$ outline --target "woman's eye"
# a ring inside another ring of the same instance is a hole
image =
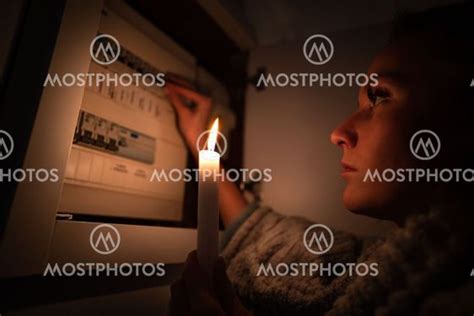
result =
[[[374,107],[380,104],[380,103],[385,99],[379,96],[373,96],[375,97],[371,98],[371,106]]]
[[[367,91],[367,96],[370,102],[370,105],[372,108],[377,106],[387,99],[389,95],[387,91],[379,88],[372,89],[374,88],[369,88]]]

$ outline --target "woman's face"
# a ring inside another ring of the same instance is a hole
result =
[[[429,191],[425,184],[410,182],[376,182],[364,181],[367,170],[383,172],[386,168],[414,168],[418,166],[426,166],[427,162],[419,161],[411,154],[409,143],[411,136],[420,129],[437,129],[436,110],[434,106],[437,97],[435,91],[440,83],[433,79],[434,60],[425,59],[422,51],[413,39],[390,46],[377,56],[370,67],[368,73],[378,73],[379,84],[374,87],[367,86],[360,89],[358,97],[358,109],[331,133],[331,141],[343,149],[341,162],[343,166],[342,176],[347,183],[343,195],[343,201],[347,209],[359,214],[402,222],[407,213],[424,206]],[[426,118],[430,113],[430,121]]]

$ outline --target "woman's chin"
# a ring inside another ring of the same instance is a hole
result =
[[[351,212],[358,215],[363,215],[378,218],[384,217],[383,214],[378,214],[384,209],[380,200],[372,190],[366,190],[360,185],[351,185],[349,182],[343,192],[343,203],[345,208]]]

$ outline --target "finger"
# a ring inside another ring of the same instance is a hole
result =
[[[189,305],[193,315],[224,315],[217,299],[211,294],[210,281],[207,275],[199,264],[196,251],[192,251],[188,256],[183,273],[184,284],[186,288]]]
[[[234,306],[234,302],[237,298],[234,291],[231,283],[226,273],[226,269],[225,262],[223,257],[219,257],[215,265],[213,273],[213,286],[217,297],[221,305],[226,313],[231,313]]]
[[[169,315],[173,316],[186,315],[190,314],[190,307],[184,282],[182,278],[181,278],[171,285],[170,290],[171,295],[169,305]]]
[[[166,85],[168,87],[169,91],[174,91],[190,100],[195,101],[201,105],[202,106],[210,106],[211,104],[211,100],[212,99],[207,96],[200,94],[200,93],[188,88],[168,82]]]
[[[189,297],[190,297],[186,288],[184,280],[181,278],[170,287],[171,294],[171,298],[169,306],[169,316],[196,315],[207,315],[205,316],[214,315],[224,315],[224,314],[217,301],[213,298],[207,292],[201,291],[197,293],[189,293],[197,297],[193,304],[189,304]]]
[[[167,95],[170,102],[178,113],[179,118],[180,117],[184,117],[189,116],[192,110],[185,104],[181,98],[175,91],[171,90],[167,90]]]
[[[197,258],[197,254],[196,249],[188,254],[183,273],[183,278],[185,282],[186,288],[190,290],[197,290],[201,288],[208,290],[210,289],[209,285],[210,285],[205,271],[201,267],[199,263]]]
[[[215,298],[211,296],[209,292],[200,292],[196,294],[196,299],[195,303],[192,303],[190,307],[190,315],[209,316],[217,316],[232,315],[224,312],[219,303]]]
[[[198,92],[193,89],[186,87],[182,85],[175,84],[175,83],[168,82],[167,81],[166,86],[170,90],[172,90],[185,97],[191,100],[198,101],[210,101],[210,98]]]

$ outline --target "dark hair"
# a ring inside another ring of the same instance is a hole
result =
[[[467,167],[471,168],[474,157],[474,142],[471,138],[474,124],[474,87],[470,86],[474,79],[474,41],[473,37],[474,23],[474,2],[466,2],[453,5],[433,8],[419,13],[402,14],[395,21],[390,39],[392,43],[413,39],[416,46],[422,48],[422,53],[434,58],[444,64],[449,66],[450,71],[449,80],[445,80],[446,89],[440,89],[434,93],[439,94],[449,93],[449,104],[440,103],[439,111],[443,126],[445,135],[449,137],[449,143],[443,148],[449,148],[446,153],[455,153],[455,155],[447,154],[447,160],[459,167]],[[472,184],[467,184],[465,189],[471,189]]]
[[[473,37],[474,23],[474,2],[471,1],[452,5],[439,7],[416,13],[408,13],[400,14],[395,20],[390,38],[390,42],[397,42],[401,40],[412,38],[415,39],[418,46],[425,50],[426,54],[432,57],[438,58],[442,62],[452,66],[454,77],[450,84],[455,90],[453,93],[453,103],[465,105],[462,112],[466,116],[463,118],[470,121],[470,125],[474,120],[474,87],[470,87],[474,74],[474,41]]]
[[[420,42],[431,56],[436,56],[450,63],[459,67],[463,74],[469,77],[464,79],[472,79],[474,71],[474,42],[473,38],[474,22],[474,3],[473,1],[447,6],[439,7],[416,13],[404,13],[399,15],[395,20],[390,38],[392,42],[411,37]]]

